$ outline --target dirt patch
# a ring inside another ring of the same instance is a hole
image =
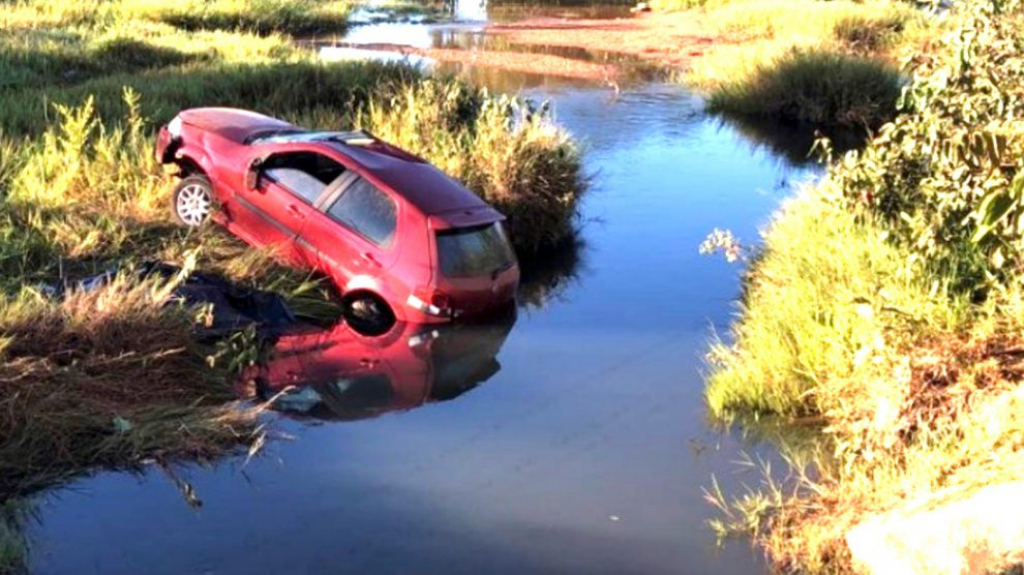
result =
[[[727,38],[715,37],[701,32],[701,17],[692,13],[645,15],[627,18],[603,19],[573,19],[549,17],[536,17],[517,22],[494,24],[487,27],[487,34],[508,41],[509,49],[483,48],[420,48],[391,43],[341,44],[353,48],[386,51],[430,58],[439,62],[452,63],[507,70],[516,72],[604,82],[614,86],[626,73],[627,62],[615,62],[613,57],[592,62],[586,55],[573,55],[572,50],[593,54],[615,55],[670,70],[684,70],[715,43],[730,42]],[[561,48],[563,53],[544,53],[544,48]]]
[[[491,34],[507,36],[512,42],[523,44],[582,48],[590,51],[619,53],[645,59],[664,66],[677,69],[688,68],[693,59],[700,57],[713,43],[720,43],[724,40],[703,32],[700,19],[689,13],[670,14],[643,14],[633,18],[583,20],[578,19],[536,18],[513,23],[492,25],[486,30]]]
[[[612,81],[619,77],[620,69],[616,65],[591,62],[553,55],[524,52],[489,50],[466,50],[451,48],[429,48],[425,49],[393,44],[360,44],[352,46],[361,49],[377,50],[417,55],[438,61],[501,69],[522,73],[539,74],[598,81]]]

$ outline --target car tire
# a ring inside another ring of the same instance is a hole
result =
[[[214,208],[214,198],[212,185],[207,177],[203,175],[191,175],[181,180],[175,187],[172,197],[172,211],[177,221],[186,227],[197,227],[203,224],[210,216]]]
[[[343,298],[343,316],[345,320],[354,330],[363,335],[376,336],[381,335],[389,331],[396,324],[396,318],[390,306],[381,298],[374,294],[362,292],[349,295]]]

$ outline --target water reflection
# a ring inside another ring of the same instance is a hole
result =
[[[523,309],[541,309],[551,302],[563,299],[564,292],[576,283],[585,267],[585,259],[586,244],[578,232],[568,241],[552,249],[547,250],[539,257],[529,260],[520,260],[522,274],[521,282],[517,297],[517,303]]]
[[[428,403],[453,399],[485,382],[501,369],[496,357],[515,321],[515,309],[503,313],[501,318],[485,324],[434,326],[398,324],[381,337],[366,337],[343,323],[329,330],[314,330],[283,335],[277,342],[268,361],[244,373],[239,383],[240,393],[270,402],[273,409],[294,418],[339,421],[373,418],[388,412],[409,410]]]
[[[818,157],[812,150],[816,139],[823,136],[830,138],[835,153],[842,154],[850,150],[863,147],[867,139],[866,133],[852,130],[832,130],[826,133],[811,126],[789,123],[774,119],[758,118],[718,114],[721,125],[726,126],[743,135],[756,148],[764,148],[775,156],[783,158],[792,166],[802,166],[818,163]]]

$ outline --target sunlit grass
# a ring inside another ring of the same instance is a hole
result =
[[[820,190],[808,189],[785,205],[764,234],[764,245],[748,273],[739,316],[730,338],[735,344],[717,343],[709,354],[713,366],[706,397],[712,413],[726,418],[732,410],[764,412],[789,415],[826,412],[835,398],[821,388],[828,382],[870,379],[873,364],[864,360],[877,348],[905,348],[916,341],[893,331],[893,326],[914,327],[914,336],[951,331],[967,319],[967,304],[948,297],[941,282],[934,284],[906,269],[907,254],[889,244],[883,231],[861,223],[823,196]]]
[[[733,343],[715,343],[710,354],[712,370],[705,398],[716,420],[781,415],[795,425],[805,419],[824,426],[823,450],[812,460],[791,461],[791,480],[781,483],[767,478],[765,485],[733,500],[711,490],[713,501],[725,512],[714,525],[721,534],[741,532],[755,536],[778,566],[797,566],[805,572],[849,572],[851,566],[845,536],[851,528],[873,514],[894,509],[908,501],[941,503],[944,493],[968,494],[979,487],[1018,477],[1024,470],[1024,427],[1017,416],[1024,399],[1019,383],[1024,377],[1024,368],[1014,354],[1020,348],[1024,300],[1019,285],[980,305],[948,292],[950,282],[915,270],[906,251],[891,245],[880,227],[858,220],[828,197],[827,186],[804,192],[785,206],[767,230],[764,247],[749,272],[739,318],[730,337]]]
[[[739,531],[755,535],[777,567],[788,571],[838,573],[856,572],[847,538],[853,527],[894,514],[922,520],[922,509],[946,510],[951,501],[966,501],[982,487],[1018,482],[1024,470],[1024,428],[1018,415],[1023,403],[1024,289],[1017,252],[997,252],[975,240],[978,223],[970,216],[986,193],[1014,195],[1018,186],[1004,175],[1018,172],[1020,108],[1003,106],[1019,88],[1020,3],[993,5],[983,1],[967,3],[956,17],[958,28],[941,40],[941,51],[918,54],[908,112],[880,130],[864,151],[850,153],[830,165],[825,179],[784,206],[765,233],[764,246],[749,270],[740,315],[728,341],[714,345],[707,397],[711,412],[719,418],[781,416],[795,423],[811,420],[821,427],[826,456],[791,465],[791,482],[771,482],[730,502],[712,487],[711,498],[724,514],[715,525],[721,533]],[[960,528],[938,555],[964,564],[933,567],[936,572],[1000,572],[1021,555],[1020,539],[995,540],[986,515],[977,517],[978,527]],[[967,152],[941,154],[930,152],[957,141],[952,130],[999,134],[1000,147],[975,145]],[[1022,236],[1018,225],[999,229],[998,249],[1016,249]],[[844,41],[871,44],[885,41],[885,33],[843,30]],[[915,561],[932,550],[904,548],[892,540],[894,556]],[[1004,217],[1015,198],[1001,207]],[[955,531],[957,524],[936,526]]]

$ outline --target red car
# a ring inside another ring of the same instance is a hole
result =
[[[398,320],[416,323],[447,322],[458,317],[478,316],[513,300],[521,274],[503,224],[503,215],[426,161],[363,132],[320,132],[306,130],[280,120],[248,111],[225,108],[201,108],[185,110],[160,130],[156,150],[159,162],[179,165],[181,180],[174,190],[173,214],[185,225],[196,226],[211,218],[254,247],[272,246],[282,258],[298,266],[322,272],[334,280],[341,293],[347,316],[355,328],[380,334]]]

